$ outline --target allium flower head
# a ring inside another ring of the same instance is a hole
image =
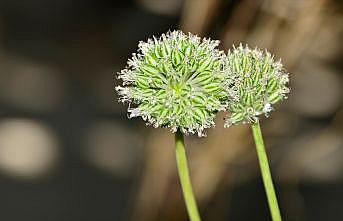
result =
[[[224,87],[221,86],[225,77],[222,68],[224,53],[217,49],[219,42],[208,39],[203,39],[191,34],[186,35],[179,31],[173,31],[163,35],[159,38],[150,39],[146,42],[140,42],[138,53],[134,53],[132,57],[128,62],[128,67],[119,73],[119,78],[123,80],[123,85],[116,87],[119,96],[119,100],[130,104],[128,109],[129,117],[142,117],[146,122],[156,127],[169,127],[174,132],[179,129],[184,133],[196,133],[200,136],[204,135],[203,129],[214,126],[213,120],[217,111],[224,109],[224,102],[228,100]]]
[[[224,69],[228,76],[229,81],[227,90],[230,97],[230,101],[227,109],[230,114],[225,123],[225,127],[240,123],[253,123],[257,121],[259,115],[264,114],[268,116],[269,111],[273,110],[272,105],[286,98],[286,94],[290,92],[290,90],[287,86],[289,79],[288,75],[280,61],[275,61],[273,56],[267,51],[263,51],[256,49],[251,49],[247,46],[244,47],[241,45],[228,52]]]

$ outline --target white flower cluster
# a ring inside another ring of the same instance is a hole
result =
[[[138,53],[134,53],[127,63],[127,67],[120,72],[118,78],[123,81],[122,85],[116,87],[121,102],[129,103],[129,117],[141,117],[150,125],[157,127],[168,127],[174,132],[178,130],[186,134],[191,133],[205,136],[204,129],[214,127],[214,119],[217,112],[226,109],[229,113],[225,126],[241,123],[254,123],[260,114],[268,114],[272,109],[272,105],[285,98],[290,89],[286,86],[288,82],[288,75],[279,61],[275,61],[270,53],[241,46],[235,48],[226,55],[218,49],[219,41],[203,39],[191,34],[186,35],[180,31],[173,31],[156,38],[150,39],[146,42],[140,42]]]
[[[121,101],[130,103],[129,111],[131,117],[142,117],[147,123],[157,127],[161,126],[171,128],[172,131],[180,130],[184,133],[196,133],[200,136],[204,136],[204,129],[214,126],[214,119],[216,112],[225,109],[225,105],[227,101],[227,93],[222,85],[225,80],[225,75],[222,71],[222,65],[224,57],[224,53],[218,50],[219,41],[215,41],[208,39],[203,39],[191,34],[186,35],[179,31],[173,31],[163,35],[159,38],[150,39],[146,42],[139,42],[139,52],[133,56],[128,62],[128,67],[119,73],[119,78],[123,80],[123,85],[116,87]]]
[[[229,116],[226,120],[225,126],[228,127],[234,124],[243,123],[253,123],[257,121],[259,115],[264,114],[268,116],[269,112],[273,109],[272,105],[286,98],[290,90],[287,86],[289,79],[288,75],[280,61],[275,61],[272,55],[267,51],[262,51],[258,49],[251,49],[247,46],[238,45],[240,46],[228,52],[225,65],[225,71],[230,77],[232,84],[226,89],[229,93],[229,105],[227,109]]]

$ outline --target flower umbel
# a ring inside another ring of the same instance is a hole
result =
[[[269,111],[273,110],[272,105],[282,100],[287,98],[286,95],[290,90],[287,86],[289,79],[288,75],[280,61],[275,61],[273,56],[267,51],[263,51],[256,49],[251,49],[247,46],[243,47],[242,45],[228,52],[224,69],[227,74],[230,81],[227,88],[227,91],[229,95],[229,100],[228,110],[230,114],[224,125],[228,127],[234,124],[245,123],[255,123],[258,119],[259,115],[264,114],[268,116]]]
[[[219,42],[208,39],[203,39],[191,34],[186,35],[179,31],[173,31],[163,35],[159,38],[150,39],[146,42],[140,42],[138,53],[134,53],[132,58],[128,62],[128,67],[119,73],[119,78],[123,80],[123,85],[116,87],[119,95],[119,100],[130,104],[128,109],[129,117],[142,117],[147,123],[157,127],[169,127],[174,132],[178,130],[184,133],[196,133],[200,136],[204,135],[203,129],[215,126],[213,121],[216,112],[223,109],[227,100],[227,96],[223,86],[225,76],[222,71],[222,65],[225,54],[217,49]]]

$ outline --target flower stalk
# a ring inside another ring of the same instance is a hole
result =
[[[274,56],[266,50],[262,51],[256,48],[252,49],[247,46],[239,45],[238,47],[234,47],[233,50],[228,52],[224,66],[224,70],[227,74],[227,92],[229,96],[229,105],[227,106],[228,116],[225,123],[226,128],[234,125],[247,123],[251,124],[253,136],[255,141],[258,159],[265,189],[271,214],[273,221],[282,221],[281,216],[275,192],[269,167],[268,160],[259,123],[259,119],[262,114],[268,117],[273,109],[273,105],[287,99],[287,94],[291,91],[288,87],[289,75],[284,68],[280,60],[275,61]]]
[[[176,159],[179,177],[186,206],[188,214],[189,217],[191,221],[201,221],[198,209],[196,203],[191,184],[187,162],[186,153],[184,146],[184,137],[182,132],[178,130],[175,134],[175,143]]]
[[[278,204],[276,195],[272,179],[265,147],[263,140],[262,133],[260,127],[259,120],[251,125],[254,139],[256,147],[259,164],[263,181],[266,194],[272,218],[273,221],[280,221],[282,220],[280,210]]]
[[[128,110],[129,118],[140,117],[148,124],[156,128],[161,127],[169,128],[175,134],[176,156],[178,171],[188,213],[191,221],[200,221],[199,215],[190,181],[184,144],[183,135],[196,134],[201,137],[206,135],[205,129],[214,127],[214,119],[217,112],[226,109],[228,97],[224,85],[226,76],[222,69],[225,56],[224,52],[218,49],[219,41],[199,37],[190,33],[186,34],[180,31],[171,31],[158,37],[154,37],[146,42],[141,41],[138,45],[138,52],[132,54],[132,58],[128,60],[126,67],[118,73],[118,78],[122,80],[122,84],[115,87],[118,94],[119,101],[129,104]]]
[[[264,184],[273,221],[282,221],[269,168],[268,161],[259,124],[260,115],[268,116],[273,109],[273,105],[278,103],[285,99],[290,91],[288,87],[289,77],[280,60],[276,61],[271,53],[257,49],[252,49],[247,46],[240,45],[226,54],[218,49],[219,41],[199,37],[190,33],[186,34],[180,31],[170,31],[158,37],[154,37],[138,44],[138,52],[132,54],[132,58],[128,60],[126,67],[118,73],[118,78],[122,80],[122,84],[115,87],[120,102],[129,104],[128,110],[129,118],[140,117],[149,125],[156,127],[162,127],[169,128],[175,135],[175,146],[177,165],[180,181],[190,221],[201,221],[191,185],[187,163],[184,141],[184,135],[195,134],[201,137],[206,136],[205,130],[215,126],[214,120],[217,112],[224,110],[228,112],[224,127],[247,123],[251,124]]]

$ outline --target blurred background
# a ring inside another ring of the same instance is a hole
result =
[[[176,29],[222,40],[221,48],[225,50],[240,42],[268,49],[281,58],[291,76],[292,93],[287,101],[277,107],[268,120],[263,120],[262,125],[284,221],[312,221],[343,220],[343,110],[342,106],[343,34],[343,2],[339,0],[106,0],[63,0],[55,1],[33,0],[0,0],[0,221],[7,221],[177,221],[186,221],[187,217],[176,172],[172,134],[163,129],[151,129],[140,119],[127,120],[126,106],[117,103],[113,85],[118,84],[114,74],[125,66],[126,61],[137,48],[138,41]],[[218,127],[208,130],[208,138],[187,137],[186,142],[193,184],[203,219],[217,221],[270,220],[254,147],[249,126],[239,126],[228,129],[222,129],[223,114],[218,114]]]

